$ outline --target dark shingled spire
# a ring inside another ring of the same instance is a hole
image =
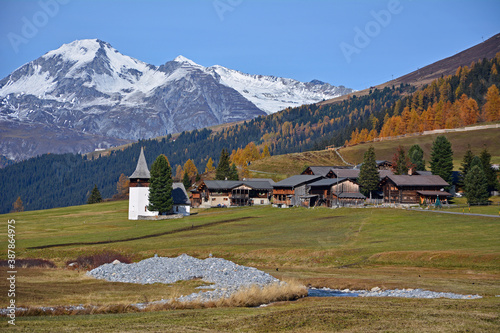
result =
[[[137,166],[134,172],[129,178],[132,179],[149,179],[150,177],[150,173],[148,168],[147,165],[143,150],[143,147],[141,147],[141,152],[138,161]]]

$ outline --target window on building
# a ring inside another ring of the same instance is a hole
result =
[[[260,200],[260,204],[264,204],[264,200]]]

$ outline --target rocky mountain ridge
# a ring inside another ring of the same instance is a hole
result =
[[[204,67],[182,56],[159,66],[148,64],[120,53],[107,43],[98,39],[78,40],[60,47],[21,67],[0,81],[0,136],[2,140],[0,154],[18,160],[49,152],[78,152],[99,147],[106,147],[143,138],[148,138],[242,120],[246,120],[276,112],[287,107],[313,103],[353,91],[342,86],[337,87],[318,81],[305,83],[290,79],[267,76],[246,74],[220,66]],[[39,145],[38,132],[43,132],[45,141],[53,141],[50,145]],[[27,133],[18,129],[28,126],[32,129]],[[74,145],[78,141],[88,141],[87,145]]]

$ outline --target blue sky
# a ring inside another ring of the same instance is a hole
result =
[[[103,0],[0,0],[0,79],[17,68],[51,50],[77,39],[98,38],[109,43],[120,52],[151,64],[160,65],[181,54],[204,66],[217,64],[247,73],[288,77],[304,81],[318,79],[332,84],[361,89],[384,82],[466,49],[500,32],[500,0],[459,1],[401,0],[332,1],[304,0],[187,0],[179,1],[123,0],[119,1]]]

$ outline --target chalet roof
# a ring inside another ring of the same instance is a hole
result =
[[[270,179],[261,179],[257,180],[253,179],[251,180],[238,181],[226,180],[208,180],[204,181],[206,187],[210,190],[230,190],[241,185],[245,185],[253,189],[258,190],[272,190],[274,182]]]
[[[129,178],[136,179],[149,179],[150,177],[150,173],[148,168],[147,165],[143,150],[143,147],[141,147],[141,151],[140,154],[135,171],[134,172]]]
[[[228,190],[238,186],[242,184],[243,183],[242,181],[224,180],[205,180],[204,182],[206,186],[209,190]]]
[[[350,169],[353,167],[347,166],[309,166],[300,174],[305,174],[307,170],[311,171],[313,175],[319,175],[325,177],[329,174],[331,170],[336,169]]]
[[[304,172],[308,169],[311,170],[312,174],[315,175],[319,175],[325,177],[326,177],[333,167],[329,166],[311,166],[307,168]]]
[[[336,177],[341,178],[348,178],[355,179],[359,177],[360,170],[358,169],[332,169],[333,172]]]
[[[378,167],[386,163],[391,164],[393,164],[389,161],[385,160],[377,160],[375,161],[377,166]],[[353,168],[356,169],[360,169],[363,163],[361,163],[357,165]]]
[[[172,193],[173,203],[175,205],[190,205],[191,203],[189,199],[189,197],[183,184],[184,183],[173,183],[172,187],[173,187]]]
[[[390,170],[379,170],[379,175],[380,179],[382,179],[389,175],[393,175],[394,173]]]
[[[417,193],[422,195],[425,196],[452,196],[451,194],[445,191],[431,191],[425,190],[423,191],[417,191]]]
[[[244,178],[243,181],[246,182],[261,181],[269,183],[270,185],[274,185],[275,184],[274,180],[273,180],[269,178]]]
[[[316,175],[295,175],[291,177],[290,177],[279,182],[275,183],[274,187],[294,187],[313,182],[322,178],[322,176]]]
[[[338,198],[344,198],[361,199],[366,199],[366,196],[361,193],[357,192],[343,192],[338,194]]]
[[[449,184],[445,181],[438,175],[425,176],[421,175],[388,175],[383,179],[389,179],[393,182],[398,186],[449,186]]]
[[[243,184],[252,188],[256,190],[271,190],[273,189],[274,181],[260,180],[245,180],[247,181],[243,181]]]
[[[338,183],[341,183],[347,180],[349,180],[349,178],[328,178],[326,179],[321,179],[310,184],[309,185],[309,186],[314,187],[323,187],[327,186],[329,187],[334,185]]]
[[[430,171],[421,171],[417,170],[416,173],[418,175],[427,176],[431,176],[432,174],[432,172]]]

